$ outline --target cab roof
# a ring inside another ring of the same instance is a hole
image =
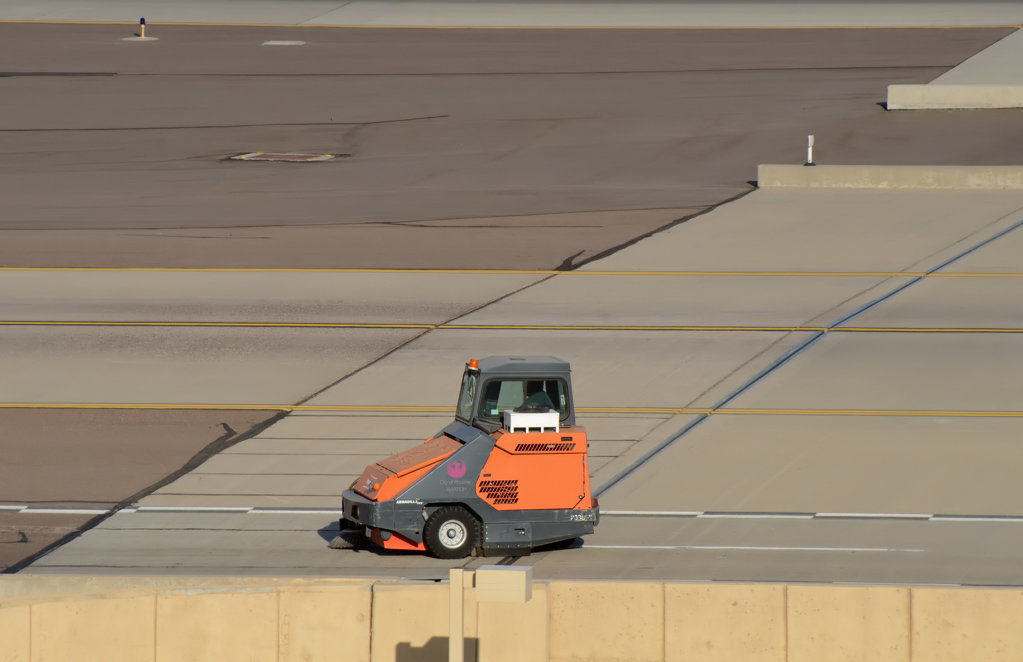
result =
[[[550,356],[522,356],[505,355],[501,356],[491,356],[479,360],[479,369],[483,373],[530,376],[534,377],[555,376],[567,376],[570,372],[570,364],[566,361]]]

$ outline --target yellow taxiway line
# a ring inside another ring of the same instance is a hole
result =
[[[0,326],[54,326],[63,327],[67,326],[78,327],[230,327],[253,328],[332,328],[345,329],[349,328],[364,329],[437,329],[440,325],[424,323],[337,323],[327,322],[323,323],[309,322],[200,322],[130,321],[78,321],[0,320]]]
[[[583,414],[726,415],[753,415],[881,417],[1023,418],[1023,411],[1008,410],[896,409],[812,409],[766,408],[630,407],[578,407],[575,412]],[[138,410],[249,410],[295,412],[378,413],[435,413],[452,414],[455,410],[452,406],[428,405],[296,405],[180,403],[144,403],[0,402],[0,409],[97,409]]]
[[[327,24],[292,23],[201,22],[163,21],[147,23],[147,26],[188,27],[265,28],[307,28],[393,30],[540,30],[591,31],[602,30],[625,31],[633,30],[652,31],[706,31],[729,30],[758,31],[806,30],[944,30],[967,29],[1018,29],[1023,27],[1017,24],[997,25],[961,25],[851,26],[689,26],[564,26],[490,25],[401,25]],[[93,26],[114,25],[132,26],[139,25],[137,21],[38,20],[8,19],[0,20],[0,24],[55,25],[78,25]]]
[[[170,267],[9,267],[0,267],[0,273],[7,272],[142,272],[165,273],[317,273],[358,274],[465,275],[617,276],[644,276],[648,277],[679,276],[712,277],[728,276],[739,277],[861,277],[884,278],[898,277],[915,278],[1023,278],[1023,272],[936,272],[874,271],[769,271],[661,270],[574,270],[568,271],[532,269],[450,269],[406,268],[319,268]]]
[[[463,324],[319,322],[260,322],[144,321],[0,320],[0,327],[110,327],[233,328],[340,329],[391,329],[460,330],[565,331],[612,331],[635,332],[658,331],[691,332],[751,332],[900,333],[963,334],[974,333],[997,334],[1012,334],[1023,333],[1023,327],[849,327],[770,325],[554,325],[532,324]]]

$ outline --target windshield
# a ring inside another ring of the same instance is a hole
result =
[[[486,382],[479,412],[480,417],[495,420],[499,419],[505,410],[531,411],[544,411],[555,410],[559,412],[561,419],[565,419],[570,411],[566,396],[567,390],[563,381],[559,379],[542,380],[538,379],[494,379]]]
[[[475,398],[479,375],[477,371],[466,370],[464,374],[458,400],[456,414],[456,418],[471,424],[472,413],[472,409]]]

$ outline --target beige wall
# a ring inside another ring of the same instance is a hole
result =
[[[1018,108],[1023,107],[1023,85],[982,85],[910,84],[894,84],[888,86],[887,105],[888,110],[941,109]]]
[[[535,582],[532,600],[525,604],[477,603],[471,581],[464,591],[466,659],[493,662],[505,660],[669,660],[794,662],[859,660],[912,662],[1023,660],[1023,590],[845,586],[701,584],[598,581]],[[180,578],[176,587],[166,578],[42,579],[33,591],[33,577],[0,577],[0,659],[4,662],[80,661],[189,662],[350,660],[354,662],[447,660],[448,584],[392,581]]]
[[[741,660],[752,662],[779,662],[786,659],[787,630],[786,625],[786,587],[781,585],[679,584],[665,584],[665,661],[699,660],[710,662]]]
[[[758,168],[758,187],[762,189],[783,188],[857,188],[880,189],[953,189],[976,190],[1023,190],[1023,166],[954,166],[872,165],[819,165],[808,167],[803,165],[761,164]]]

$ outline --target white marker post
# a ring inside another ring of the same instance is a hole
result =
[[[139,38],[145,38],[145,33],[146,21],[144,17],[139,19]]]
[[[812,133],[808,137],[807,152],[807,156],[805,166],[814,166],[815,164],[813,158],[813,150],[815,137]]]

